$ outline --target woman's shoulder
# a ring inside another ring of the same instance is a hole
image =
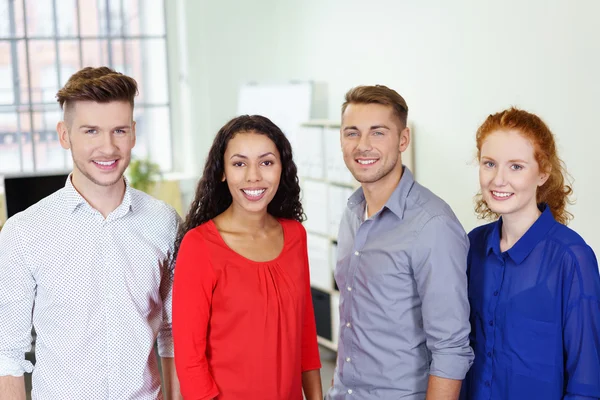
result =
[[[282,218],[278,218],[278,220],[285,232],[295,236],[304,237],[306,236],[306,231],[302,223],[298,221],[291,219]]]
[[[471,246],[486,243],[491,233],[496,227],[498,221],[494,221],[477,227],[471,230],[468,235]]]

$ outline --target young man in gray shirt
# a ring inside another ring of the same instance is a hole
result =
[[[410,144],[410,131],[407,125],[408,108],[403,98],[393,90],[379,85],[352,88],[346,95],[342,110],[341,143],[345,164],[361,186],[349,199],[340,227],[338,239],[338,257],[335,276],[340,292],[340,331],[337,365],[334,376],[334,383],[328,394],[329,400],[352,399],[453,399],[458,399],[462,380],[473,362],[473,352],[469,345],[469,305],[467,295],[466,263],[469,244],[467,235],[449,206],[432,192],[414,181],[411,171],[402,165],[401,154]]]

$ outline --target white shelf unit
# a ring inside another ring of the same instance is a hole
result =
[[[320,120],[314,120],[305,123],[299,128],[294,156],[298,167],[302,192],[302,200],[307,219],[304,224],[308,235],[308,248],[313,298],[317,323],[318,343],[336,352],[339,329],[339,291],[337,290],[333,274],[336,262],[337,237],[339,224],[348,199],[355,189],[359,186],[345,166],[341,152],[339,132],[340,126],[339,122]]]

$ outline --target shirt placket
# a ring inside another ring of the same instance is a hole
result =
[[[502,284],[504,280],[506,262],[504,256],[500,256],[493,267],[491,285],[485,289],[492,292],[490,297],[489,308],[487,315],[488,319],[485,322],[487,333],[487,339],[485,345],[485,355],[486,359],[483,377],[483,384],[485,388],[486,398],[491,398],[493,382],[493,368],[495,348],[496,348],[497,336],[500,335],[497,317],[497,310],[501,292]]]
[[[102,243],[101,252],[101,265],[98,267],[103,271],[102,288],[102,304],[104,313],[105,325],[105,340],[106,346],[105,350],[106,362],[106,370],[107,398],[114,398],[118,392],[113,385],[119,380],[117,366],[112,349],[116,348],[115,342],[117,339],[117,333],[115,330],[118,325],[114,319],[114,313],[110,311],[114,309],[115,297],[114,282],[115,278],[112,266],[111,255],[110,251],[111,247],[110,240],[111,223],[107,220],[103,220],[101,225],[100,232],[101,239],[98,243]]]
[[[362,252],[364,248],[368,234],[372,226],[374,221],[370,219],[361,224],[357,230],[350,260],[349,266],[348,277],[345,289],[350,311],[347,315],[346,321],[342,321],[343,333],[349,346],[346,346],[347,351],[342,360],[345,364],[346,376],[351,378],[347,380],[349,386],[354,383],[358,373],[358,368],[357,361],[354,356],[357,352],[355,351],[358,344],[354,335],[355,321],[354,316],[360,306],[358,302],[362,293],[357,293],[356,281],[357,271],[359,270],[363,256]],[[353,387],[346,387],[346,391],[349,396],[355,394]]]

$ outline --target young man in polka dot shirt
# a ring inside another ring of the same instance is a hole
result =
[[[133,108],[137,87],[136,80],[105,67],[83,69],[72,76],[56,96],[64,112],[64,120],[58,123],[57,130],[62,147],[71,151],[73,170],[63,188],[7,221],[0,234],[0,388],[0,398],[5,399],[25,399],[23,373],[32,372],[32,399],[162,399],[161,380],[154,345],[156,340],[162,366],[164,389],[169,399],[181,399],[173,362],[173,347],[171,333],[171,259],[179,218],[170,206],[128,186],[123,176],[136,141]],[[35,367],[23,357],[30,349],[32,325],[37,334]]]

